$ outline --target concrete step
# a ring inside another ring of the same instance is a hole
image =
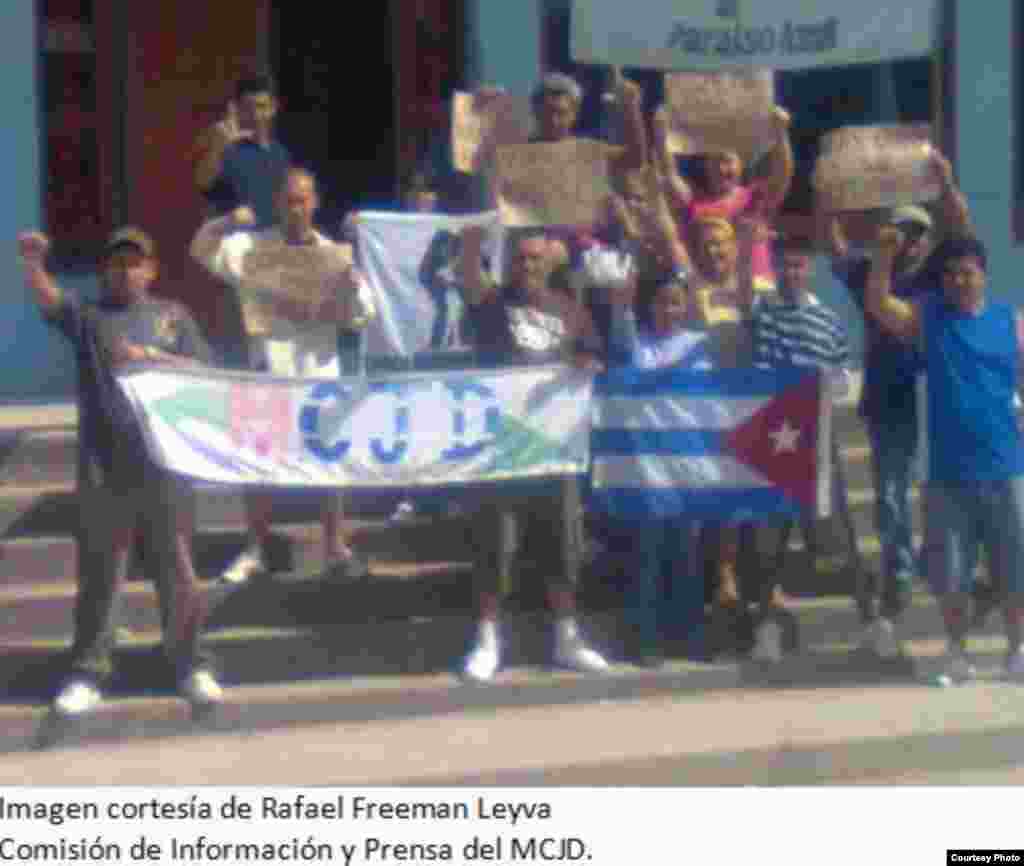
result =
[[[189,717],[184,702],[173,698],[173,685],[153,648],[137,647],[120,654],[120,675],[108,692],[104,706],[59,742],[69,748],[117,741],[223,732],[250,733],[323,722],[345,722],[349,736],[358,736],[359,725],[422,718],[497,717],[498,711],[547,707],[569,713],[581,705],[599,704],[605,709],[657,698],[688,702],[696,713],[700,705],[726,707],[734,720],[744,711],[732,701],[742,700],[748,709],[763,700],[844,700],[851,696],[874,696],[859,710],[878,714],[898,690],[914,696],[928,716],[903,733],[929,734],[937,724],[945,734],[958,728],[958,717],[949,715],[951,692],[943,702],[931,690],[907,691],[931,681],[943,649],[941,639],[915,639],[908,644],[909,658],[886,664],[854,651],[843,640],[813,645],[773,667],[741,662],[695,663],[677,660],[654,672],[616,663],[605,675],[582,675],[552,670],[546,665],[546,623],[539,617],[523,617],[512,630],[525,652],[510,651],[507,666],[488,688],[463,684],[450,672],[450,656],[435,656],[416,631],[373,626],[374,644],[394,637],[400,650],[409,649],[411,637],[419,654],[403,658],[400,669],[389,670],[379,657],[345,653],[345,646],[324,636],[301,635],[287,647],[282,638],[215,641],[223,662],[227,701],[217,714],[198,724]],[[59,658],[23,647],[18,656],[22,673],[7,706],[0,706],[0,752],[30,749],[45,723],[41,704],[58,680]],[[1017,709],[1006,704],[1019,689],[1000,689],[1004,641],[988,632],[973,639],[970,648],[980,674],[980,684],[967,692],[998,702],[988,727],[1004,726]],[[697,753],[732,752],[745,747],[690,728],[700,738],[690,745]],[[293,651],[319,660],[319,674],[300,680]],[[252,672],[269,655],[272,673],[285,673],[283,681],[253,679]],[[342,632],[350,649],[364,648],[368,629],[349,628]],[[818,743],[846,742],[839,725],[830,739],[831,724],[815,732]],[[757,726],[740,725],[736,731],[749,739],[768,734]],[[589,624],[593,635],[602,634],[602,623],[596,619]],[[445,633],[454,637],[463,623],[451,622]],[[457,651],[461,642],[451,639],[444,650]],[[885,737],[896,732],[878,729],[870,736]],[[714,748],[696,747],[714,740]]]
[[[0,430],[0,486],[51,485],[73,481],[76,475],[77,453],[77,433],[76,429],[60,428],[37,430]]]
[[[393,580],[354,586],[339,586],[310,581],[301,584],[268,582],[233,595],[214,614],[209,623],[208,639],[231,683],[266,683],[296,681],[335,676],[377,676],[448,671],[462,657],[474,632],[472,602],[465,574],[450,573],[415,582]],[[22,603],[18,610],[35,619],[34,628],[24,628],[21,619],[4,624],[0,650],[0,680],[8,704],[43,699],[52,687],[70,636],[70,616],[45,618],[47,598]],[[129,591],[118,644],[124,659],[117,688],[129,691],[152,687],[168,676],[156,648],[160,635],[155,599],[148,587]],[[813,654],[826,647],[855,650],[862,627],[855,607],[849,598],[829,596],[792,602],[802,645]],[[506,663],[511,667],[544,666],[551,655],[550,616],[536,605],[518,604],[514,597],[506,608],[502,626]],[[629,633],[619,605],[596,610],[587,604],[582,620],[587,636],[612,659],[627,658]],[[899,633],[904,640],[943,643],[941,616],[931,596],[919,592],[902,620]],[[1000,640],[1001,618],[993,615],[973,632],[980,642]]]
[[[396,525],[384,520],[356,520],[350,522],[351,540],[370,561],[379,560],[405,562],[451,562],[450,553],[462,551],[460,562],[469,559],[464,524],[454,521],[424,522]],[[77,570],[77,543],[70,535],[19,537],[0,539],[0,591],[33,585],[46,586],[57,582],[74,580]],[[272,537],[268,545],[268,566],[275,571],[308,571],[321,567],[323,556],[322,532],[319,523],[280,523],[275,523]],[[204,527],[193,536],[193,553],[197,574],[206,578],[216,578],[245,545],[247,536],[243,524],[234,526]],[[139,579],[141,571],[136,568],[129,580]]]

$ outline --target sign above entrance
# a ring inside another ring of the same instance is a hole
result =
[[[774,0],[765,3],[752,0],[647,0],[629,5],[618,0],[573,0],[571,42],[573,60],[578,62],[682,70],[703,70],[742,66],[755,66],[792,69],[874,62],[930,54],[934,47],[937,18],[937,0],[904,0],[898,4],[880,0],[851,3],[847,0]]]

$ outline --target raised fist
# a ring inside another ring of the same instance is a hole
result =
[[[246,205],[242,205],[234,209],[231,214],[232,221],[239,226],[250,226],[256,224],[256,217],[252,208]]]
[[[33,231],[20,233],[17,239],[19,255],[27,262],[41,262],[45,257],[49,249],[50,242],[47,236],[40,232]]]
[[[774,106],[772,113],[772,119],[777,130],[781,132],[788,130],[791,124],[792,120],[790,113],[780,106]]]
[[[616,93],[621,103],[631,105],[639,104],[642,99],[642,88],[638,83],[622,75],[620,70],[616,68],[615,74],[613,80]]]
[[[228,104],[223,118],[214,125],[214,132],[222,141],[225,146],[244,138],[250,137],[252,132],[242,129],[239,123],[237,105],[232,99]]]

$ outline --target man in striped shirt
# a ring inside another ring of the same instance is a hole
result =
[[[767,230],[763,225],[746,222],[739,225],[740,250],[739,273],[740,304],[749,328],[753,364],[770,366],[795,365],[820,369],[831,381],[833,398],[845,397],[850,387],[848,335],[837,313],[819,303],[810,289],[813,272],[813,246],[808,240],[794,238],[777,239],[774,245],[774,262],[778,284],[778,299],[754,298],[751,251],[757,240],[766,238]],[[778,581],[794,522],[790,520],[782,526],[775,557],[775,566],[762,581],[760,603],[761,618],[755,633],[754,659],[776,662],[781,657],[784,625],[789,629],[787,644],[796,646],[795,622],[786,610],[785,596]],[[833,498],[846,540],[848,566],[856,571],[859,586],[863,585],[864,570],[848,505],[845,479],[842,470],[837,441],[832,435],[832,466]],[[805,544],[810,555],[817,555],[819,546],[812,515],[808,514],[800,521]]]

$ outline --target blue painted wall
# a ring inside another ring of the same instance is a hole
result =
[[[74,368],[72,356],[64,342],[45,327],[25,287],[15,248],[15,235],[20,231],[41,226],[41,115],[39,107],[39,60],[35,1],[7,0],[0,15],[0,54],[4,59],[4,74],[0,82],[0,93],[5,109],[5,133],[0,139],[0,188],[5,192],[0,212],[0,247],[6,251],[0,258],[0,357],[3,363],[0,378],[0,403],[39,399],[70,398],[74,390]],[[67,285],[94,292],[95,279],[66,280]]]
[[[1013,6],[1017,0],[984,0],[984,14],[978,14],[979,5],[960,0],[957,15],[958,61],[956,73],[957,100],[958,176],[971,207],[978,235],[989,247],[991,254],[989,278],[992,293],[1024,306],[1024,281],[1019,276],[1024,260],[1024,246],[1018,245],[1013,235],[1014,162],[1020,158],[1024,139],[1018,131],[1024,118],[1015,118],[1016,89],[1022,82],[1014,80],[1014,51],[1021,48],[1015,42]]]

